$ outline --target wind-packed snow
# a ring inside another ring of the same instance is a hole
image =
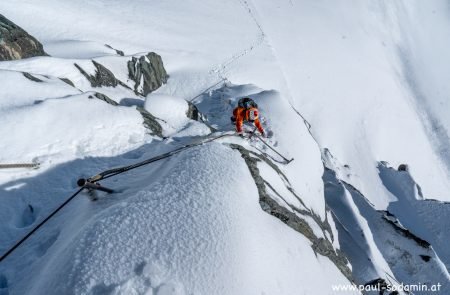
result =
[[[48,54],[55,57],[64,58],[87,59],[104,56],[111,55],[116,55],[118,52],[111,47],[107,45],[102,45],[96,42],[92,41],[66,40],[57,40],[53,42],[47,42],[45,49]]]
[[[0,294],[281,294],[352,294],[332,290],[337,284],[352,284],[331,259],[314,251],[317,241],[329,241],[333,251],[345,251],[355,284],[364,284],[379,277],[391,282],[440,284],[449,289],[450,254],[445,244],[449,237],[450,172],[448,102],[450,11],[445,0],[419,1],[268,1],[196,1],[116,0],[78,1],[45,0],[39,1],[2,1],[0,12],[42,42],[49,56],[0,63],[0,163],[41,162],[40,170],[0,170],[0,255],[77,190],[76,180],[116,167],[132,164],[222,134],[220,140],[203,144],[151,164],[101,182],[117,191],[111,195],[100,193],[94,203],[82,193],[0,264]],[[128,72],[127,61],[153,51],[161,56],[170,79],[162,87],[145,97],[133,91],[135,85]],[[264,139],[281,157],[255,137],[248,141],[232,135],[231,114],[239,99],[250,95],[259,106],[262,125],[272,137]],[[94,76],[96,69],[94,61],[109,70],[120,83],[115,87],[94,87],[75,65]],[[262,184],[275,203],[305,222],[306,234],[278,211],[260,204]],[[150,113],[162,127],[163,138],[156,137],[145,125],[140,106]],[[266,156],[273,165],[259,159],[253,168],[232,144],[238,145],[253,155]],[[189,100],[196,106],[208,124],[188,118]],[[100,92],[119,104],[114,106],[96,97]],[[401,164],[407,164],[410,172],[394,170]],[[257,183],[254,168],[265,183]]]

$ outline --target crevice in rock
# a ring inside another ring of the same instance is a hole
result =
[[[260,206],[266,212],[274,216],[293,229],[302,234],[312,242],[312,248],[316,254],[328,257],[338,268],[346,278],[352,281],[352,276],[351,271],[348,266],[348,261],[343,252],[334,248],[332,244],[329,240],[322,237],[317,237],[311,227],[306,220],[300,217],[299,215],[310,217],[320,226],[326,238],[325,230],[332,236],[332,231],[327,219],[325,221],[321,221],[319,216],[306,207],[299,196],[297,195],[289,184],[287,177],[281,172],[279,168],[266,157],[252,152],[237,144],[229,144],[232,149],[239,151],[245,161],[258,190]],[[286,202],[291,210],[281,205],[273,199],[267,189],[268,188],[283,200],[285,200],[260,174],[257,163],[263,161],[275,170],[285,181],[285,185],[302,204],[306,210],[300,210]]]

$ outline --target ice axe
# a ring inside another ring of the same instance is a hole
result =
[[[255,134],[256,137],[265,145],[273,151],[278,155],[284,160],[286,164],[288,164],[294,160],[294,158],[288,159],[281,154],[272,147],[267,143],[258,135]]]
[[[288,164],[294,160],[294,158],[288,159],[282,155],[267,143],[258,135],[257,136],[256,131],[257,127],[255,127],[251,133],[250,131],[250,136],[247,138],[251,139],[253,136],[254,135],[265,145],[273,151],[278,155],[284,160],[285,164]]]

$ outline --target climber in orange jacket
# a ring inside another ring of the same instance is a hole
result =
[[[244,122],[253,122],[263,137],[265,134],[264,130],[259,120],[259,113],[257,104],[250,98],[246,97],[239,100],[238,105],[233,111],[233,117],[231,117],[232,122],[234,122],[236,127],[236,131],[241,135],[243,131],[243,126]]]

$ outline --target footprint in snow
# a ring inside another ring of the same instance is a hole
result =
[[[42,242],[38,243],[36,247],[35,248],[35,252],[38,257],[40,257],[44,255],[48,250],[56,241],[57,240],[60,233],[59,230],[48,237]]]
[[[9,294],[8,287],[8,281],[5,275],[1,274],[0,275],[0,295],[7,295]]]
[[[28,204],[23,211],[21,215],[16,222],[16,227],[19,228],[24,228],[29,226],[34,223],[37,217],[37,213],[33,206],[29,204]]]

